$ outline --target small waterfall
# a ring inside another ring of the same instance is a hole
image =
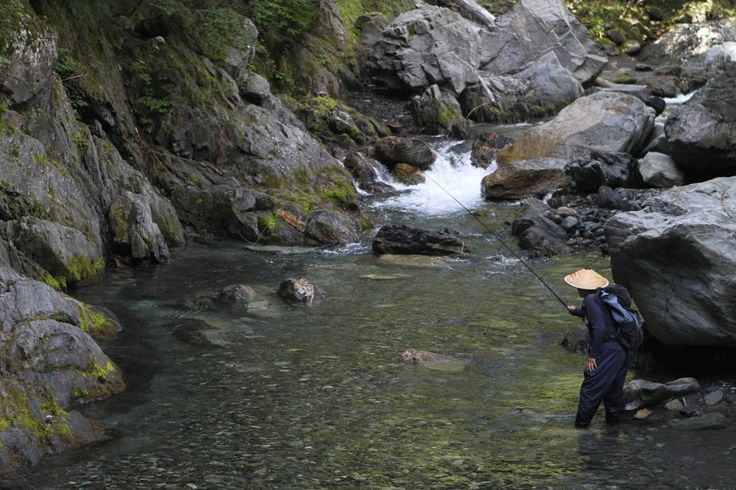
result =
[[[403,192],[399,195],[377,203],[375,207],[397,209],[427,215],[442,215],[453,214],[462,210],[456,201],[441,189],[433,180],[443,187],[456,199],[470,209],[476,208],[481,205],[483,201],[480,191],[480,184],[483,177],[496,170],[495,162],[489,169],[478,168],[472,165],[470,151],[458,153],[452,149],[458,142],[444,142],[431,145],[439,156],[430,169],[424,173],[429,177],[424,183],[413,186],[403,185],[394,181],[388,182],[398,190]]]

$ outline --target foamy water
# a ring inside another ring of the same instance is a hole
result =
[[[674,97],[670,98],[664,98],[665,103],[668,105],[673,105],[682,104],[690,100],[694,96],[697,91],[695,91],[685,94],[680,94]]]
[[[438,156],[431,169],[425,172],[426,180],[423,184],[408,186],[391,181],[387,182],[403,193],[375,204],[375,207],[399,209],[427,215],[442,215],[455,213],[463,210],[458,201],[469,209],[478,208],[483,202],[480,191],[482,178],[496,169],[495,163],[488,170],[472,166],[470,152],[458,154],[451,150],[457,142],[447,142],[432,146]]]

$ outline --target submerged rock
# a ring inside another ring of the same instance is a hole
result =
[[[676,419],[669,422],[669,425],[673,428],[679,430],[714,430],[726,428],[729,424],[728,418],[722,413],[715,412],[699,416],[682,419]]]
[[[458,237],[456,233],[449,230],[438,231],[412,228],[404,226],[385,225],[379,230],[372,244],[373,252],[380,255],[386,254],[431,255],[466,255],[468,251],[463,243]]]
[[[304,304],[311,304],[315,298],[316,289],[314,285],[304,278],[297,278],[299,279],[290,278],[281,283],[277,291],[278,295],[290,302]]]
[[[252,287],[240,284],[228,285],[220,291],[217,296],[217,299],[222,302],[235,306],[246,308],[253,302],[256,297],[256,292]]]
[[[400,358],[402,363],[407,364],[412,364],[424,367],[433,370],[449,372],[460,372],[464,370],[465,364],[464,362],[453,357],[430,352],[410,348],[403,352]]]

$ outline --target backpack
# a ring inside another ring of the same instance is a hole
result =
[[[637,311],[630,308],[631,302],[631,297],[628,291],[625,287],[618,285],[614,285],[599,289],[598,294],[602,302],[611,314],[616,330],[615,337],[627,351],[634,351],[638,349],[643,341],[643,322]]]

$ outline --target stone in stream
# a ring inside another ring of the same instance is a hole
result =
[[[635,410],[639,408],[656,405],[666,400],[695,392],[700,390],[700,385],[696,379],[686,377],[671,381],[665,384],[639,379],[632,380],[624,388],[624,400],[626,404],[625,410]]]
[[[247,308],[251,302],[255,299],[256,294],[252,287],[240,284],[235,284],[224,287],[218,294],[217,299],[221,302],[235,306]]]
[[[413,166],[421,170],[428,170],[437,157],[437,154],[425,143],[417,139],[404,138],[393,136],[388,136],[378,140],[376,144],[376,154],[379,160],[382,163],[390,167],[400,163],[405,163]]]
[[[473,165],[477,167],[486,168],[490,167],[496,160],[497,155],[500,150],[514,143],[513,139],[507,136],[498,134],[494,132],[486,132],[475,137],[472,144],[471,159]]]
[[[719,403],[724,400],[724,395],[722,390],[716,390],[706,394],[703,398],[705,404],[709,406],[715,405]]]
[[[672,428],[680,430],[712,430],[723,429],[728,426],[728,418],[723,414],[718,412],[714,412],[699,416],[682,419],[671,420],[669,424]]]
[[[278,295],[290,302],[304,304],[311,304],[315,297],[315,286],[306,279],[304,278],[289,278],[281,283],[278,289]]]
[[[642,159],[638,160],[639,171],[644,182],[650,186],[664,188],[683,185],[684,181],[684,175],[678,168],[674,160],[671,156],[662,153],[654,152],[648,152]]]
[[[395,254],[428,255],[436,256],[443,255],[466,255],[468,251],[463,242],[458,238],[457,233],[449,230],[438,231],[412,228],[405,226],[385,225],[379,230],[373,242],[373,252],[379,255],[386,254]]]
[[[404,364],[412,364],[421,366],[428,369],[449,372],[459,372],[463,370],[465,366],[464,362],[450,356],[409,348],[401,354],[401,362]]]

